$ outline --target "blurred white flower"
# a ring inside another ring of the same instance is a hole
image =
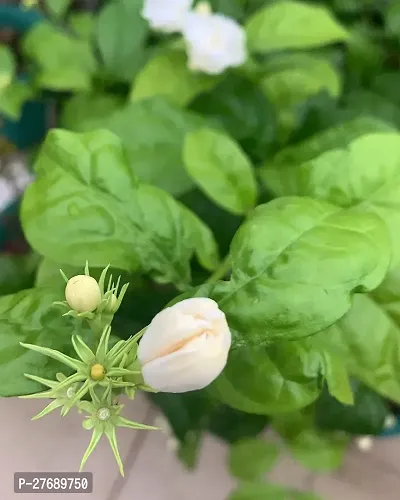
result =
[[[181,31],[185,16],[189,11],[194,0],[145,0],[143,9],[141,14],[143,18],[145,18],[153,29],[169,33]]]
[[[359,450],[363,452],[370,452],[373,447],[374,441],[372,437],[370,436],[363,436],[356,438],[356,445]]]
[[[245,61],[247,57],[246,42],[246,35],[243,27],[234,20],[222,14],[212,13],[207,3],[199,3],[195,10],[187,14],[185,18],[182,31],[185,41],[187,49],[190,69],[204,72],[210,74],[219,74],[229,67],[234,67],[242,65]]]
[[[231,334],[224,314],[218,307],[216,302],[208,298],[192,298],[180,302],[162,311],[156,315],[146,330],[140,342],[138,350],[138,358],[142,366],[142,372],[145,383],[162,392],[181,393],[204,388],[212,382],[222,371],[226,364],[231,342]]]

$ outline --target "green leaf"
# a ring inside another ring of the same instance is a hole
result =
[[[240,484],[239,487],[228,496],[228,500],[265,500],[269,499],[274,500],[288,500],[288,491],[283,487],[279,485],[272,484],[261,482],[246,482]]]
[[[44,21],[37,24],[24,36],[22,47],[24,55],[31,59],[38,66],[38,72],[35,76],[35,83],[39,86],[50,90],[61,91],[80,91],[89,89],[91,85],[91,80],[96,68],[96,61],[91,48],[87,41],[78,39],[59,30],[49,23]]]
[[[96,33],[96,40],[106,71],[114,80],[130,82],[138,69],[142,61],[143,51],[148,29],[146,21],[142,17],[140,13],[143,5],[143,0],[113,0],[105,4],[98,18]]]
[[[301,54],[284,54],[271,59],[266,65],[266,74],[260,81],[260,85],[264,93],[277,108],[282,129],[284,135],[295,128],[297,120],[297,107],[308,98],[324,90],[333,97],[339,97],[341,90],[341,81],[340,76],[334,66],[325,58],[318,56],[299,53]]]
[[[14,255],[0,254],[0,295],[6,295],[15,293],[33,286],[35,273],[38,265],[39,258],[36,254],[18,255]]]
[[[232,350],[229,356],[228,362],[223,372],[210,387],[210,392],[222,402],[240,411],[251,413],[271,415],[293,411],[311,404],[319,396],[321,385],[321,373],[320,357],[301,342],[279,342],[267,348],[243,348]]]
[[[337,323],[324,333],[330,338],[331,344],[347,362],[351,373],[381,395],[400,404],[400,329],[397,319],[396,313],[391,313],[395,303],[388,304],[380,303],[375,295],[356,295],[351,310]]]
[[[108,117],[123,107],[123,100],[113,94],[97,93],[80,93],[73,96],[67,100],[64,106],[61,117],[61,125],[65,128],[75,131],[84,131],[102,127],[97,127],[97,123]]]
[[[387,11],[385,15],[386,27],[387,32],[391,35],[395,36],[400,39],[400,6],[397,1],[393,1],[388,5]]]
[[[351,298],[354,292],[367,291],[377,287],[387,272],[391,251],[385,224],[377,215],[354,209],[344,210],[321,201],[304,198],[281,198],[257,207],[248,221],[244,223],[234,237],[231,247],[232,276],[229,282],[221,282],[198,292],[207,294],[217,301],[227,316],[231,328],[238,333],[235,345],[265,345],[277,338],[292,339],[304,337],[317,333],[341,318],[351,308]]]
[[[266,168],[263,174],[269,185],[279,186],[279,194],[310,196],[318,199],[325,200],[342,207],[356,207],[357,209],[378,214],[386,223],[390,233],[393,250],[392,266],[400,260],[400,239],[398,229],[400,222],[400,178],[398,166],[399,162],[400,134],[394,133],[378,133],[363,135],[347,145],[346,149],[333,149],[309,161],[296,166],[287,164],[284,168],[274,165],[270,168]]]
[[[187,228],[191,233],[191,237],[194,243],[195,252],[200,264],[206,269],[211,271],[216,269],[220,263],[218,246],[212,231],[199,217],[182,205],[183,215],[187,222]]]
[[[66,372],[65,366],[48,357],[20,346],[20,342],[49,347],[71,355],[71,332],[75,328],[79,327],[72,318],[62,317],[60,311],[52,305],[53,301],[60,300],[60,296],[51,290],[36,288],[22,291],[14,295],[8,295],[0,298],[0,374],[2,381],[0,392],[1,397],[14,396],[38,392],[41,388],[40,384],[24,377],[24,372],[35,375],[53,380],[57,372]]]
[[[59,130],[52,130],[48,135],[35,166],[37,179],[25,192],[21,212],[25,234],[34,248],[40,249],[41,254],[55,261],[79,266],[87,260],[90,247],[90,264],[95,267],[104,267],[110,263],[121,269],[131,271],[138,269],[152,273],[165,282],[173,282],[179,285],[187,283],[190,278],[189,262],[198,242],[193,240],[180,204],[166,193],[153,186],[139,184],[126,159],[124,150],[119,139],[107,130],[80,134]]]
[[[12,82],[16,68],[14,67],[16,66],[13,54],[9,48],[5,45],[0,45],[0,93],[2,93],[5,88]]]
[[[279,416],[274,423],[274,427],[284,440],[294,458],[304,466],[314,471],[321,472],[327,472],[337,469],[342,463],[349,439],[341,434],[329,433],[318,430],[314,427],[312,412],[304,413],[298,412]]]
[[[182,158],[182,148],[186,133],[197,128],[202,122],[195,116],[171,104],[162,97],[158,96],[135,103],[131,103],[114,113],[109,114],[105,108],[103,116],[100,116],[101,108],[96,112],[98,120],[93,116],[87,121],[83,120],[79,122],[75,120],[73,130],[78,131],[88,131],[103,128],[110,130],[121,138],[127,151],[129,160],[139,179],[146,183],[153,184],[177,196],[190,191],[193,187],[193,182],[187,174],[184,168]],[[66,122],[70,124],[73,120],[73,112],[79,107],[79,103],[76,99],[73,108],[71,100],[68,115],[70,119]],[[114,106],[110,102],[110,107]]]
[[[134,102],[156,95],[164,95],[177,105],[184,106],[188,104],[196,95],[211,88],[218,83],[218,78],[192,72],[187,65],[187,57],[185,53],[177,50],[168,49],[157,53],[151,58],[137,76],[134,83],[131,93],[130,100]]]
[[[276,444],[266,442],[261,439],[248,439],[237,442],[231,447],[229,461],[231,474],[235,477],[242,480],[256,480],[274,467],[279,455],[279,450]]]
[[[89,12],[72,12],[68,18],[68,23],[72,31],[78,36],[83,39],[87,40],[91,40],[94,34],[95,30],[95,18],[93,14]]]
[[[45,6],[46,10],[50,13],[51,16],[57,19],[62,18],[67,12],[72,2],[72,0],[45,0]]]
[[[276,121],[275,110],[269,101],[263,94],[258,85],[248,79],[235,74],[227,73],[225,77],[214,89],[199,96],[193,101],[190,108],[208,117],[224,127],[229,134],[239,143],[252,158],[263,161],[275,138],[276,128]]]
[[[244,214],[255,206],[257,195],[257,186],[251,163],[235,142],[227,135],[207,128],[203,128],[188,134],[185,141],[183,153],[185,167],[190,175],[203,191],[219,205],[235,214]]]
[[[344,148],[357,138],[370,133],[387,132],[394,132],[393,126],[378,119],[364,116],[329,128],[299,143],[280,150],[271,160],[267,162],[261,173],[262,179],[268,188],[272,190],[277,196],[284,196],[288,194],[288,189],[285,185],[290,184],[290,179],[283,179],[279,172],[290,168],[294,169],[301,164],[312,160],[327,151],[337,148]]]
[[[354,405],[351,406],[342,404],[330,396],[327,390],[322,392],[321,396],[316,403],[315,411],[316,419],[316,425],[322,429],[332,431],[340,430],[351,434],[362,435],[379,435],[383,430],[385,419],[388,414],[388,408],[383,399],[379,395],[357,380],[352,380],[352,388],[354,395]]]
[[[32,99],[34,97],[35,93],[34,89],[27,83],[20,81],[14,81],[0,92],[0,111],[13,120],[20,120],[22,109],[25,102]]]
[[[257,52],[268,52],[286,49],[297,49],[318,47],[333,43],[346,41],[348,37],[347,31],[332,16],[328,8],[290,0],[282,0],[282,1],[265,6],[258,11],[247,21],[246,28],[250,50]]]

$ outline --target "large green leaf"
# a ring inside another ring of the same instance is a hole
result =
[[[231,328],[239,333],[238,344],[242,341],[247,345],[265,345],[277,338],[294,339],[308,336],[317,333],[341,318],[351,308],[351,296],[356,291],[367,291],[377,287],[387,272],[391,251],[385,224],[377,215],[355,209],[345,210],[321,201],[304,198],[281,198],[257,207],[253,214],[235,235],[231,247],[232,276],[229,282],[219,282],[210,289],[198,291],[211,295],[229,317]]]
[[[61,18],[65,15],[69,8],[71,3],[72,3],[72,0],[45,0],[45,6],[46,10],[50,13],[50,15],[57,19]]]
[[[269,499],[278,500],[288,500],[288,491],[283,486],[261,482],[244,482],[239,485],[238,488],[229,495],[227,500],[265,500]]]
[[[279,449],[277,445],[273,443],[269,443],[261,439],[248,439],[236,442],[231,448],[230,451],[229,463],[231,474],[238,479],[251,481],[258,479],[271,469],[275,464],[279,455]]]
[[[354,379],[352,382],[352,388],[354,395],[354,405],[344,405],[332,397],[327,390],[323,391],[320,397],[316,403],[315,412],[317,426],[323,429],[333,431],[339,430],[358,435],[379,435],[383,430],[385,419],[388,414],[388,408],[383,399],[374,391],[370,389],[362,383]]]
[[[244,214],[255,206],[257,195],[257,186],[251,162],[249,160],[236,143],[226,134],[207,128],[202,128],[187,135],[184,146],[183,154],[185,166],[189,174],[199,186],[214,202],[235,214]]]
[[[391,315],[391,309],[398,306],[393,303],[387,306],[378,302],[377,298],[370,295],[356,295],[351,310],[337,323],[324,333],[330,340],[332,345],[347,361],[350,370],[354,375],[381,395],[394,401],[400,403],[400,328],[395,316]]]
[[[19,120],[21,115],[23,106],[25,102],[33,98],[35,94],[34,89],[27,83],[20,81],[14,81],[0,92],[0,111],[13,120]]]
[[[30,393],[37,392],[41,389],[40,385],[24,377],[24,372],[45,378],[53,379],[58,371],[65,372],[65,366],[47,357],[21,347],[20,342],[29,343],[59,350],[71,355],[71,336],[79,326],[74,319],[67,317],[62,317],[62,310],[52,305],[53,301],[62,299],[59,295],[51,290],[36,288],[22,291],[14,295],[8,295],[0,298],[0,375],[2,381],[0,387],[0,396],[15,396]]]
[[[138,183],[137,178],[126,159],[124,150],[118,137],[107,131],[100,131],[81,134],[58,130],[54,130],[49,133],[35,166],[37,179],[26,191],[22,206],[22,220],[26,236],[34,248],[39,250],[41,254],[56,261],[79,266],[89,258],[92,265],[101,267],[110,263],[119,268],[131,271],[137,269],[153,273],[157,278],[181,285],[190,279],[189,263],[199,239],[192,237],[193,230],[184,214],[183,207],[166,193],[155,187]]]
[[[11,83],[14,76],[15,68],[15,61],[13,55],[11,51],[8,47],[4,45],[0,45],[0,93]]]
[[[243,412],[272,415],[298,410],[312,403],[319,395],[322,383],[320,356],[301,342],[280,342],[268,348],[242,348],[231,351],[227,365],[221,375],[210,387],[210,391],[224,403]]]
[[[378,119],[371,117],[361,117],[361,118],[350,120],[327,129],[315,134],[309,138],[281,150],[270,160],[266,164],[261,173],[262,178],[268,188],[270,188],[277,196],[284,196],[288,194],[286,187],[278,173],[282,170],[296,167],[313,159],[325,152],[337,148],[344,148],[357,138],[369,133],[386,132],[391,132],[395,130],[392,125]]]
[[[314,418],[311,411],[280,415],[274,422],[274,426],[285,442],[294,458],[304,466],[312,470],[320,472],[325,472],[337,469],[342,463],[348,442],[348,438],[340,433],[330,433],[318,430],[314,425]]]
[[[131,81],[135,73],[142,63],[143,51],[148,29],[146,21],[142,17],[140,13],[143,6],[143,0],[113,0],[106,3],[99,15],[97,24],[96,35],[96,40],[106,71],[113,80]]]
[[[108,97],[108,103],[106,108],[106,99],[102,99],[104,107],[102,112],[99,101],[97,111],[93,112],[88,120],[74,121],[73,116],[81,101],[77,97],[70,101],[68,113],[64,114],[67,118],[69,127],[73,122],[73,131],[88,131],[102,128],[110,130],[121,138],[127,151],[129,160],[138,178],[144,182],[153,184],[177,196],[181,195],[191,190],[195,186],[184,169],[182,158],[182,149],[186,133],[197,128],[203,122],[198,117],[175,106],[167,101],[161,95],[135,103],[131,103],[109,114],[114,105]],[[92,105],[88,102],[88,108]]]
[[[274,186],[274,191],[280,194],[309,196],[328,201],[342,207],[356,207],[362,210],[377,213],[387,224],[391,237],[393,248],[393,266],[400,260],[400,241],[398,229],[400,222],[400,134],[394,133],[377,133],[363,135],[347,145],[346,149],[333,149],[307,162],[298,165],[288,164],[283,167],[274,164],[266,168],[263,174],[269,186]]]
[[[291,0],[282,0],[282,1],[265,6],[254,14],[247,22],[246,29],[250,49],[257,52],[267,52],[288,49],[296,49],[318,47],[337,42],[347,41],[348,32],[332,16],[329,10],[324,7]]]
[[[187,57],[183,51],[172,49],[168,49],[157,53],[151,58],[137,76],[133,86],[130,98],[132,102],[157,95],[165,95],[172,101],[179,105],[185,106],[197,95],[211,88],[218,83],[218,78],[193,72],[188,68]]]
[[[47,89],[59,91],[80,91],[89,89],[91,85],[91,80],[97,66],[95,58],[89,43],[59,30],[48,22],[44,21],[36,25],[28,31],[24,38],[22,48],[25,55],[32,59],[38,68],[38,72],[35,76],[35,80],[38,85]]]

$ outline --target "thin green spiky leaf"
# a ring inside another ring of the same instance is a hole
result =
[[[69,312],[63,314],[63,315],[61,316],[66,317],[68,316],[77,317],[77,315],[76,311],[72,310],[67,311]]]
[[[58,384],[55,390],[56,392],[60,392],[65,390],[70,386],[83,381],[87,378],[84,374],[80,373],[76,373],[66,378]]]
[[[134,387],[126,387],[125,389],[125,393],[127,397],[131,400],[133,400],[136,394],[136,388]]]
[[[102,430],[99,429],[95,427],[92,434],[91,440],[85,452],[80,465],[79,472],[83,472],[82,471],[89,457],[96,447],[103,433]]]
[[[27,395],[25,395],[17,396],[21,399],[53,399],[57,398],[53,390],[49,390],[41,392]]]
[[[103,365],[106,359],[106,356],[108,349],[109,338],[111,333],[111,328],[108,324],[104,329],[99,342],[96,352],[96,360]]]
[[[114,381],[112,382],[113,388],[120,388],[131,387],[135,387],[138,385],[133,382],[128,382],[120,380],[116,381]]]
[[[21,346],[39,353],[54,359],[78,371],[85,367],[84,363],[83,363],[60,352],[53,349],[20,342]]]
[[[160,392],[158,390],[151,387],[146,384],[138,384],[138,389],[143,390],[145,392],[154,393],[156,393]]]
[[[112,273],[109,278],[107,289],[107,291],[110,291],[112,286]]]
[[[62,416],[66,416],[69,411],[88,393],[89,389],[90,381],[86,380],[82,386],[76,393],[73,398],[69,401],[67,405],[65,405],[61,413]]]
[[[120,306],[124,297],[129,286],[129,283],[127,283],[122,286],[116,305],[116,309],[118,309]]]
[[[104,288],[105,278],[109,268],[110,268],[110,264],[108,264],[104,270],[102,272],[100,278],[98,282],[101,292],[102,298],[104,294]]]
[[[134,375],[138,375],[142,372],[140,371],[134,371],[123,368],[119,368],[115,367],[117,368],[113,368],[107,372],[107,377],[120,377]]]
[[[108,351],[107,356],[107,361],[112,365],[116,364],[113,362],[114,356],[118,355],[118,353],[124,349],[124,344],[125,346],[126,342],[125,340],[120,340]]]
[[[123,417],[119,417],[117,425],[120,427],[131,428],[131,429],[152,430],[160,430],[160,428],[159,427],[151,426],[144,424],[143,424],[129,420]]]
[[[121,277],[122,276],[119,276],[116,283],[114,287],[115,291],[117,292],[120,285]]]
[[[73,335],[72,338],[72,343],[75,351],[80,358],[84,363],[89,364],[93,362],[95,358],[95,354],[93,352],[89,347],[83,340],[81,336],[77,335]]]
[[[46,379],[38,376],[28,374],[24,374],[24,376],[30,379],[48,387],[54,389],[58,384],[58,382],[53,380]]]
[[[67,377],[66,375],[60,372],[59,371],[56,375],[56,379],[60,382],[64,381]]]
[[[111,447],[114,454],[114,456],[118,465],[121,476],[124,477],[124,470],[122,461],[119,453],[118,444],[116,436],[115,427],[108,427],[105,432]]]
[[[66,283],[68,283],[69,280],[65,274],[62,270],[63,269],[59,269],[61,275]]]
[[[31,420],[36,420],[50,413],[63,405],[62,402],[58,401],[59,400],[54,400],[48,405],[39,413],[33,417],[32,418]]]

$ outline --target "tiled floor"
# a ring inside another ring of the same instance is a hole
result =
[[[119,436],[121,454],[124,458],[126,474],[124,478],[120,478],[107,442],[102,442],[87,463],[87,470],[94,472],[94,499],[99,500],[207,500],[225,500],[234,483],[225,469],[226,449],[221,443],[210,437],[206,438],[196,473],[190,474],[184,471],[174,457],[167,444],[167,438],[162,432],[134,431],[121,429]],[[17,471],[76,471],[82,455],[90,437],[90,433],[81,427],[81,418],[75,413],[62,420],[54,413],[38,421],[31,422],[29,418],[43,408],[43,400],[0,399],[0,500],[7,500],[27,496],[13,494],[13,473]],[[327,500],[398,500],[400,496],[400,439],[376,440],[373,452],[363,453],[355,449],[351,450],[342,469],[333,475],[320,476],[316,477],[301,468],[288,457],[284,458],[272,475],[271,479],[305,490],[315,490]],[[149,423],[154,422],[157,414],[144,397],[138,397],[134,404],[129,401],[126,407],[128,416],[138,421]],[[52,495],[39,493],[34,496],[35,500],[88,498],[83,494],[62,494]]]

